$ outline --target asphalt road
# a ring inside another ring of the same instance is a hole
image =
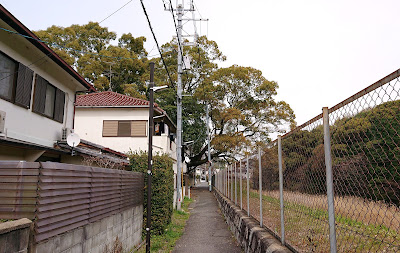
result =
[[[203,252],[212,253],[222,252],[237,253],[243,252],[230,231],[220,211],[216,200],[213,194],[209,192],[207,183],[200,183],[197,187],[192,190],[195,200],[189,207],[190,208],[191,216],[187,222],[183,236],[178,240],[173,253],[180,253],[184,252],[193,253]]]

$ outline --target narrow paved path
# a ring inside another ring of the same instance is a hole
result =
[[[237,243],[224,220],[224,219],[220,211],[216,200],[213,194],[208,191],[208,185],[205,183],[201,183],[198,187],[194,188],[193,193],[195,200],[189,207],[191,212],[191,216],[187,222],[183,236],[178,240],[173,252],[176,253],[186,252],[191,253],[205,252],[210,253],[218,253],[223,252],[236,253],[243,252]]]

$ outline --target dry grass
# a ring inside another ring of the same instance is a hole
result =
[[[336,230],[337,238],[338,252],[400,252],[400,209],[395,206],[388,205],[384,203],[371,201],[355,197],[335,197]],[[285,209],[285,236],[287,242],[301,252],[329,252],[329,231],[327,207],[327,201],[326,196],[320,195],[314,195],[284,191]],[[263,191],[263,224],[273,231],[280,236],[280,222],[279,191]],[[259,220],[259,193],[255,190],[250,190],[250,214],[255,218]],[[247,211],[246,189],[243,189],[243,208]]]
[[[400,208],[381,202],[370,201],[362,198],[347,196],[343,197],[334,197],[335,209],[335,214],[362,222],[367,225],[385,226],[386,228],[398,231],[400,228]],[[324,210],[327,210],[327,197],[323,195],[313,195],[296,192],[292,192],[284,191],[284,198],[285,201],[302,205],[312,208]],[[263,191],[263,195],[279,199],[279,191]]]

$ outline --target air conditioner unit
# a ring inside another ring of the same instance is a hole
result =
[[[69,128],[62,128],[61,142],[62,141],[66,141],[69,134],[73,133],[74,132],[73,129]]]
[[[6,112],[2,111],[0,111],[0,135],[5,135],[5,126]]]

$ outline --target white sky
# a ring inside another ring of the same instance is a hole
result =
[[[331,107],[376,81],[400,68],[400,0],[337,0],[333,1],[315,0],[255,0],[247,1],[197,0],[195,3],[203,18],[209,18],[208,27],[204,21],[201,25],[201,35],[208,35],[209,39],[215,40],[228,59],[224,66],[235,64],[254,67],[261,70],[267,79],[277,81],[280,87],[278,91],[278,99],[288,102],[294,110],[299,125],[320,113],[323,106]],[[79,0],[62,1],[48,0],[0,0],[1,4],[31,30],[45,29],[51,25],[68,26],[72,24],[85,24],[91,21],[101,21],[129,0]],[[100,24],[119,34],[131,32],[135,37],[142,36],[147,37],[146,48],[153,56],[157,51],[152,37],[139,0],[133,0],[126,7]],[[170,41],[175,32],[171,13],[164,11],[162,0],[143,0],[160,45]],[[184,29],[189,30],[194,26],[190,23],[185,25]],[[200,33],[200,24],[196,25]]]

